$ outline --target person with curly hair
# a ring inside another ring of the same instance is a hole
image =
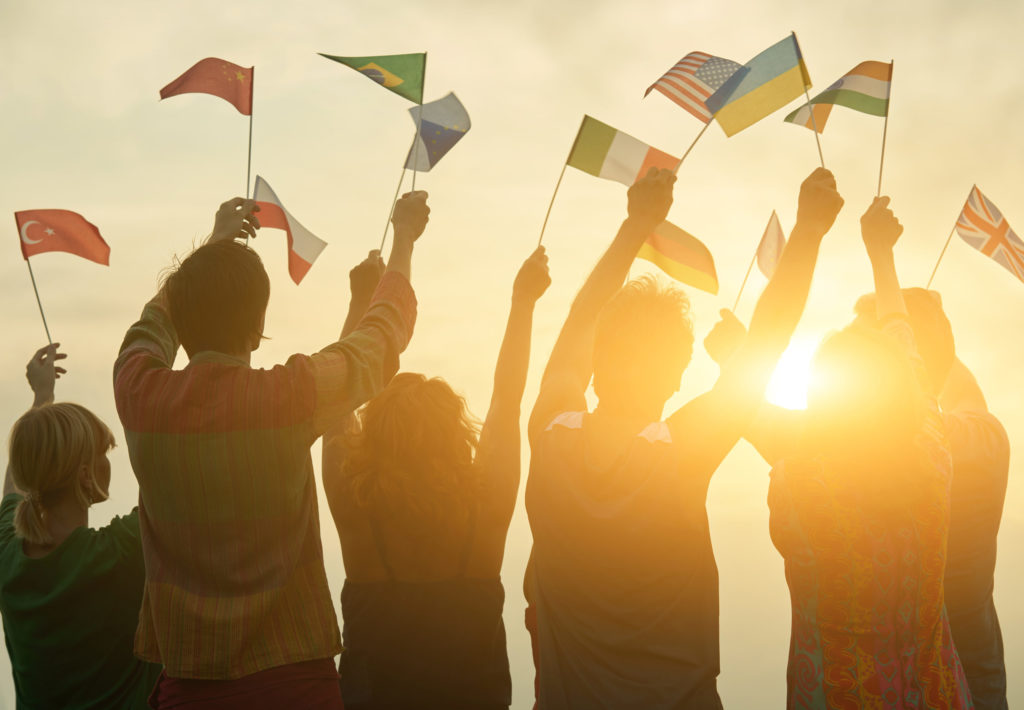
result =
[[[327,433],[323,451],[324,486],[341,542],[346,574],[342,597],[344,647],[339,666],[343,699],[348,710],[436,707],[483,710],[507,708],[512,699],[502,614],[504,593],[500,575],[506,539],[520,480],[520,409],[528,368],[533,312],[536,301],[550,285],[546,256],[541,246],[524,262],[514,282],[510,312],[495,371],[491,404],[481,429],[470,415],[465,402],[442,378],[401,372],[343,428]],[[353,304],[375,287],[374,272],[352,272]]]

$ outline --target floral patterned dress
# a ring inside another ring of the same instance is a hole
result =
[[[772,471],[769,498],[771,538],[784,559],[792,606],[792,624],[787,677],[787,708],[843,709],[866,708],[965,709],[973,707],[963,669],[954,646],[944,605],[943,589],[950,502],[951,461],[936,403],[931,397],[916,443],[916,470],[907,472],[907,489],[914,492],[894,505],[858,505],[865,495],[858,477],[832,475],[820,461],[784,461]],[[904,318],[891,321],[883,328],[903,346],[922,377],[923,369],[914,347],[912,333]]]

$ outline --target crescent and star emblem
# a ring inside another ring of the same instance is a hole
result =
[[[35,220],[30,220],[23,225],[22,226],[20,232],[22,241],[26,244],[32,245],[40,243],[43,240],[33,240],[28,237],[27,232],[29,227],[34,224],[41,224]]]

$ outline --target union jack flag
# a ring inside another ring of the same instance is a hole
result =
[[[993,204],[974,185],[955,227],[960,237],[973,247],[996,261],[1022,281],[1024,281],[1024,242],[1013,232],[997,207]]]
[[[645,91],[645,98],[652,90],[656,89],[706,124],[711,121],[712,115],[705,103],[706,99],[738,71],[750,71],[746,67],[730,60],[699,52],[690,52]]]

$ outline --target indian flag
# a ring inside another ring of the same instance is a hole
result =
[[[664,221],[640,248],[637,257],[649,261],[657,266],[668,275],[679,281],[712,294],[717,294],[719,286],[713,258],[709,250],[701,241],[670,222]]]
[[[652,167],[675,170],[680,160],[650,146],[589,116],[584,116],[583,120],[567,162],[571,166],[595,176],[620,182],[630,187]]]
[[[288,258],[288,267],[290,276],[296,284],[300,283],[316,259],[328,244],[315,236],[287,211],[271,187],[261,176],[257,175],[252,198],[261,206],[257,216],[262,227],[286,230],[289,251]]]
[[[833,105],[841,105],[865,113],[877,116],[887,116],[891,86],[892,64],[875,61],[866,61],[859,64],[802,107],[788,115],[784,120],[823,132],[825,126]]]

